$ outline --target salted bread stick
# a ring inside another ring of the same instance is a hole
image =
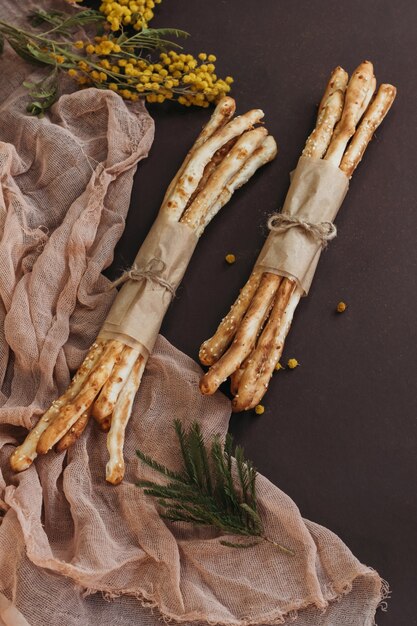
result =
[[[199,356],[200,362],[204,365],[210,366],[217,362],[231,342],[258,288],[263,272],[255,267],[248,280],[240,292],[238,297],[232,306],[229,312],[221,322],[215,334],[201,345]]]
[[[95,401],[92,410],[92,415],[99,425],[110,415],[111,415],[120,392],[139,355],[138,350],[125,346],[118,361],[114,366],[109,378],[102,388],[99,395]]]
[[[285,277],[280,284],[275,302],[265,326],[249,359],[240,379],[237,392],[231,406],[234,411],[248,410],[258,404],[258,399],[263,397],[277,361],[276,354],[282,351],[283,343],[280,336],[280,330],[282,326],[284,315],[289,303],[292,294],[296,289],[296,282]]]
[[[206,166],[220,148],[232,139],[239,136],[246,131],[250,129],[261,120],[265,113],[259,109],[255,109],[235,118],[224,126],[213,135],[195,151],[178,180],[175,186],[163,206],[162,212],[166,215],[178,221],[181,217],[186,207],[191,196],[197,187],[203,175]]]
[[[199,238],[202,235],[206,227],[219,211],[230,199],[235,191],[247,183],[258,169],[275,158],[278,150],[277,145],[273,137],[269,135],[264,140],[260,146],[254,151],[244,163],[241,168],[229,181],[220,194],[217,199],[206,212],[200,224],[196,229],[196,233]]]
[[[348,82],[348,74],[342,67],[338,66],[332,72],[328,83],[325,89],[322,99],[318,108],[318,122],[320,119],[320,115],[324,108],[330,96],[337,91],[341,91],[344,95]]]
[[[369,88],[364,100],[361,108],[359,112],[359,120],[361,119],[368,107],[370,103],[374,96],[376,88],[376,77],[372,75]]]
[[[233,177],[241,168],[243,164],[248,158],[261,144],[267,136],[267,131],[263,126],[250,131],[246,132],[240,136],[236,143],[224,159],[218,166],[210,177],[205,186],[185,212],[180,221],[186,224],[195,231],[203,222],[207,212],[216,201],[224,188]]]
[[[388,84],[382,84],[379,88],[378,93],[366,112],[341,162],[340,169],[350,178],[361,160],[366,149],[375,131],[381,123],[388,112],[396,96],[396,88]]]
[[[254,347],[257,338],[270,309],[282,277],[269,273],[264,273],[261,279],[259,286],[245,315],[237,331],[234,339],[230,347],[224,354],[209,370],[200,381],[200,389],[203,394],[208,395],[213,394],[224,380],[238,368]]]
[[[81,389],[91,372],[98,362],[103,352],[104,348],[106,342],[98,341],[92,345],[83,362],[74,376],[71,383],[64,393],[58,399],[54,401],[49,409],[44,414],[33,429],[31,430],[22,444],[16,448],[10,458],[10,463],[12,468],[16,473],[26,469],[30,466],[37,455],[36,449],[40,437],[57,417],[62,407],[74,399]]]
[[[66,450],[76,442],[80,437],[84,431],[88,423],[91,413],[91,405],[80,417],[75,423],[67,432],[58,442],[55,447],[56,452],[62,452]]]
[[[76,397],[68,404],[62,408],[54,421],[42,434],[39,439],[36,450],[38,454],[45,454],[59,441],[81,416],[84,412],[88,410],[98,393],[109,377],[114,366],[119,356],[123,349],[124,344],[113,340],[107,342],[106,347],[99,361],[92,371],[89,377]]]
[[[146,360],[144,356],[140,355],[135,363],[123,388],[118,398],[114,410],[110,430],[107,436],[107,446],[110,457],[106,467],[106,480],[112,484],[118,484],[122,481],[125,470],[125,465],[123,455],[123,450],[125,435],[125,430],[130,417],[135,396],[139,388],[141,380],[146,364]]]
[[[210,137],[227,123],[233,116],[235,112],[236,106],[235,100],[227,96],[224,96],[217,105],[209,121],[203,128],[192,147],[187,154],[183,162],[175,176],[168,187],[165,194],[161,209],[164,209],[167,201],[184,170],[197,149]]]
[[[356,126],[361,118],[363,104],[370,92],[374,87],[373,74],[373,65],[368,61],[361,63],[352,75],[347,87],[345,95],[344,105],[341,118],[335,129],[328,149],[324,158],[338,167],[340,164],[348,142],[355,132]]]
[[[337,123],[341,118],[344,100],[344,94],[339,89],[330,95],[324,106],[320,120],[315,128],[307,140],[305,147],[302,153],[303,156],[321,159],[326,152],[330,143],[334,128]]]

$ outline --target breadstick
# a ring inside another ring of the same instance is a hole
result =
[[[340,167],[341,170],[350,178],[361,160],[364,153],[375,131],[383,120],[390,108],[396,96],[396,88],[388,84],[382,84],[379,88],[378,93],[366,112],[348,148],[343,157]]]
[[[91,405],[90,408],[85,411],[75,423],[67,432],[58,442],[55,447],[56,452],[62,452],[66,450],[76,442],[76,440],[80,438],[86,427],[90,417],[91,413]]]
[[[235,396],[238,392],[239,384],[243,374],[245,366],[245,364],[250,358],[252,354],[252,351],[250,354],[236,371],[231,374],[230,379],[230,391],[233,396]]]
[[[320,115],[326,104],[330,96],[335,92],[340,90],[344,95],[348,82],[348,74],[342,67],[338,66],[332,72],[330,78],[323,95],[322,99],[318,108],[318,122],[320,119]]]
[[[106,480],[113,484],[117,484],[121,482],[123,478],[125,469],[123,454],[125,431],[131,412],[135,396],[139,387],[146,363],[145,357],[141,354],[135,363],[123,388],[117,400],[113,413],[110,431],[107,436],[107,446],[110,457],[106,467]]]
[[[67,432],[90,406],[100,390],[109,377],[114,366],[119,356],[123,349],[124,344],[113,340],[107,342],[105,350],[100,360],[93,370],[77,396],[67,405],[60,409],[58,416],[41,435],[38,442],[36,450],[38,454],[46,454]]]
[[[372,76],[369,89],[366,95],[361,108],[359,112],[359,122],[367,109],[374,95],[376,87],[376,77]]]
[[[203,233],[206,227],[224,205],[229,201],[235,190],[246,184],[258,169],[273,159],[277,153],[277,144],[272,136],[267,136],[263,142],[246,161],[241,168],[230,180],[221,193],[216,201],[206,213],[200,225],[195,231],[199,238]]]
[[[219,165],[213,173],[205,186],[182,216],[180,221],[186,224],[195,230],[203,223],[206,213],[219,197],[223,188],[241,168],[243,164],[248,158],[251,153],[263,142],[267,135],[267,129],[260,127],[251,131],[245,132],[237,141],[225,158]]]
[[[296,282],[287,278],[283,278],[278,290],[276,299],[268,320],[261,334],[239,381],[238,390],[232,403],[233,411],[239,411],[246,410],[256,405],[265,392],[277,361],[276,355],[281,353],[283,346],[280,330],[283,325],[284,314],[288,306],[292,294],[296,289]]]
[[[26,469],[30,466],[37,455],[36,449],[40,437],[56,418],[62,408],[78,394],[91,372],[97,363],[104,350],[105,342],[97,341],[92,345],[83,362],[74,376],[71,383],[64,393],[58,399],[54,401],[49,409],[44,414],[33,429],[31,430],[22,444],[16,448],[10,458],[10,463],[12,468],[16,473]]]
[[[162,204],[161,209],[164,209],[167,201],[184,170],[197,149],[210,137],[218,130],[224,126],[233,116],[235,112],[236,106],[235,102],[232,98],[225,96],[220,100],[207,124],[203,128],[192,147],[187,154],[182,164],[167,189]]]
[[[302,155],[308,157],[321,159],[326,152],[330,143],[334,127],[340,119],[342,113],[344,98],[342,90],[337,90],[330,95],[324,106],[320,121],[309,137],[303,150]]]
[[[107,381],[102,388],[98,397],[95,401],[92,410],[92,415],[100,426],[108,416],[112,414],[116,402],[120,392],[125,383],[130,372],[139,355],[139,351],[125,345],[119,360],[115,365]]]
[[[368,60],[359,65],[353,74],[348,84],[345,95],[345,100],[341,118],[335,129],[328,149],[324,158],[337,166],[339,166],[348,142],[355,132],[356,126],[360,119],[364,102],[369,95],[370,90],[373,94],[372,88],[375,88],[373,78],[373,66]]]
[[[247,405],[246,410],[253,408],[260,402],[267,389],[271,376],[276,365],[279,361],[282,355],[286,338],[291,327],[292,320],[302,294],[300,289],[297,286],[291,295],[284,313],[282,317],[277,337],[270,355],[270,359],[268,362],[268,367],[264,368],[257,381],[256,387],[256,391],[253,396],[251,402]],[[232,404],[232,410],[237,413],[237,403]]]
[[[270,273],[264,273],[262,277],[258,288],[255,294],[244,318],[237,331],[232,344],[225,354],[220,358],[200,380],[200,389],[203,394],[208,395],[213,394],[224,380],[232,373],[236,370],[251,351],[255,343],[264,321],[268,313],[281,280],[281,277]]]
[[[203,343],[200,349],[199,356],[200,362],[204,365],[211,366],[222,356],[232,340],[259,286],[263,272],[255,267],[229,312],[221,322],[215,334]]]
[[[197,149],[184,169],[175,186],[163,207],[165,213],[175,219],[179,220],[192,194],[197,187],[206,166],[220,148],[233,138],[239,136],[260,121],[264,115],[263,111],[255,109],[241,116],[235,118],[219,130]]]
[[[184,211],[183,216],[188,208],[194,201],[195,199],[204,188],[207,182],[217,167],[223,160],[237,141],[237,138],[233,138],[223,146],[216,152],[211,160],[204,169],[203,175],[196,189],[191,196]]]

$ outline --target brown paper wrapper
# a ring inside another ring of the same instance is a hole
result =
[[[311,223],[333,222],[348,190],[348,178],[340,169],[324,160],[301,157],[291,177],[291,184],[281,213],[290,215]],[[307,296],[322,249],[321,243],[301,228],[294,227],[282,233],[271,231],[258,257],[255,266],[265,271],[285,276],[296,281]]]
[[[172,291],[152,280],[141,278],[137,280],[129,279],[119,291],[99,334],[100,339],[116,339],[133,348],[140,350],[144,348],[151,354],[165,314],[173,296]],[[149,267],[150,262],[155,261],[154,266],[160,268],[155,270],[155,275],[167,282],[174,291],[180,284],[198,240],[194,231],[187,225],[168,219],[164,216],[158,216],[136,256],[133,266],[141,270]]]

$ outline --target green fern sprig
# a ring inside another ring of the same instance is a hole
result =
[[[156,498],[162,510],[160,514],[162,518],[172,522],[186,522],[202,526],[213,526],[224,534],[237,535],[253,539],[250,541],[240,542],[221,540],[223,546],[238,548],[249,548],[266,541],[288,554],[295,554],[291,550],[265,536],[262,521],[258,511],[256,492],[256,469],[250,461],[245,459],[242,447],[238,446],[233,450],[233,439],[228,433],[223,446],[218,436],[214,437],[210,448],[206,447],[199,424],[195,421],[187,432],[179,420],[175,420],[174,425],[180,448],[182,459],[182,467],[180,472],[174,472],[137,449],[137,454],[141,461],[170,481],[165,484],[142,480],[138,481],[137,486],[144,489],[145,494]]]

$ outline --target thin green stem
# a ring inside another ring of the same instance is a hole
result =
[[[289,554],[293,556],[295,555],[294,551],[293,551],[279,543],[276,542],[272,540],[266,536],[262,535],[261,538],[265,541],[273,545],[285,553]]]

